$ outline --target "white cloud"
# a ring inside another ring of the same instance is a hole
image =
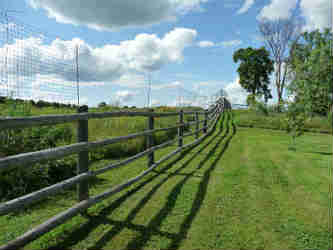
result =
[[[28,0],[28,2],[33,8],[38,9],[40,8],[45,10],[50,18],[55,18],[57,22],[68,23],[75,25],[84,25],[97,30],[112,30],[129,27],[136,27],[150,25],[162,22],[163,21],[171,21],[176,20],[178,16],[183,15],[191,11],[198,10],[202,10],[202,4],[209,0],[120,0],[101,0],[95,1],[69,0]]]
[[[199,47],[203,48],[210,47],[214,47],[215,45],[215,43],[211,41],[200,41],[198,44]]]
[[[121,102],[119,103],[122,103],[132,101],[136,94],[136,92],[127,90],[123,90],[121,91],[117,91],[115,94],[115,98]]]
[[[140,34],[136,36],[134,40],[123,41],[119,45],[111,44],[107,44],[101,47],[94,48],[81,39],[77,38],[67,41],[56,39],[49,44],[45,44],[42,38],[37,38],[31,37],[24,40],[17,39],[14,43],[0,48],[0,66],[4,66],[6,54],[8,59],[7,68],[9,72],[16,72],[16,66],[22,62],[27,61],[34,61],[34,68],[29,68],[29,72],[23,70],[18,72],[19,75],[28,74],[30,78],[39,75],[49,75],[53,74],[65,81],[75,81],[76,76],[73,67],[75,45],[79,43],[79,68],[80,82],[109,82],[120,79],[126,81],[122,77],[130,72],[140,72],[155,71],[160,69],[165,65],[171,63],[180,63],[183,59],[183,52],[186,47],[191,46],[197,35],[196,30],[181,28],[176,28],[161,38],[154,34]],[[8,46],[9,53],[5,52]]]
[[[330,27],[330,24],[332,20],[332,1],[330,0],[302,0],[300,4],[301,9],[304,16],[306,20],[306,25],[305,29],[309,30],[325,28],[326,27]]]
[[[157,106],[161,105],[161,102],[159,100],[153,99],[151,103],[152,103],[152,106]]]
[[[211,82],[205,81],[207,82],[200,82],[196,84],[199,86],[210,86],[208,85],[212,84],[212,82]],[[214,83],[216,82],[213,82],[213,84]]]
[[[202,91],[206,92],[209,88],[213,87],[214,88],[221,83],[214,81],[202,81],[204,82],[199,82],[194,84],[193,86],[193,90],[198,92],[199,96],[200,95],[204,92]]]
[[[237,12],[237,14],[242,14],[247,12],[254,3],[254,0],[245,0],[243,5]]]
[[[271,2],[263,8],[257,18],[259,20],[266,18],[270,20],[283,19],[288,18],[290,15],[292,10],[297,6],[297,2],[299,1],[300,5],[301,13],[304,17],[306,22],[305,30],[321,29],[327,27],[329,27],[332,19],[332,3],[330,0],[271,0]]]
[[[201,41],[196,45],[200,47],[200,48],[217,47],[225,47],[223,48],[238,46],[242,44],[242,41],[240,40],[234,40],[224,41],[217,43],[211,41],[205,40],[207,41]]]
[[[228,99],[232,104],[246,104],[247,92],[243,89],[239,83],[239,77],[237,77],[236,80],[228,84],[227,85],[224,89],[227,93]]]
[[[125,87],[130,88],[142,88],[147,86],[148,85],[148,81],[145,76],[144,74],[129,72],[130,73],[123,74],[120,78],[113,81],[110,83]]]
[[[178,81],[173,81],[175,82],[172,82],[164,84],[156,84],[158,85],[153,84],[152,87],[153,90],[170,89],[171,88],[178,88],[184,85],[182,83]]]
[[[266,18],[270,20],[275,20],[280,18],[283,19],[287,18],[290,16],[291,12],[296,6],[298,0],[271,0],[271,1],[268,5],[264,6],[260,13],[256,18],[260,20]]]
[[[228,41],[225,41],[218,44],[224,47],[231,47],[238,46],[242,44],[242,41],[240,40],[232,40]]]

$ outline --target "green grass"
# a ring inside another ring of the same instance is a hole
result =
[[[14,170],[0,173],[0,202],[10,200],[63,180],[70,177],[74,176],[76,165],[76,155],[53,161],[48,161],[30,167],[28,171],[20,171]],[[71,123],[22,129],[4,130],[0,131],[0,157],[4,157],[24,153],[57,147],[77,142],[77,122]],[[123,136],[144,131],[148,128],[148,121],[147,117],[116,117],[118,118],[98,119],[90,119],[88,123],[89,133],[89,141],[94,141]],[[117,159],[134,155],[146,149],[146,144],[147,140],[145,136],[141,136],[133,139],[113,144],[90,151],[89,156],[90,161],[92,162],[104,159]],[[21,103],[10,100],[5,103],[0,104],[0,116],[21,116],[59,114],[64,114],[75,113],[75,108],[65,108],[47,107],[39,108],[28,103]],[[160,128],[173,127],[179,121],[178,115],[170,117],[163,117],[154,119],[155,128]],[[171,139],[177,135],[177,129],[173,129],[166,131],[162,131],[154,134],[154,140],[155,144],[159,144]],[[129,109],[107,106],[100,108],[90,108],[88,112],[124,111]],[[175,112],[179,108],[169,107],[157,107],[154,112]],[[134,111],[148,111],[145,109],[134,108],[129,110]],[[185,115],[185,121],[194,117],[190,115]],[[194,106],[184,110],[197,110]],[[200,115],[200,119],[203,119],[203,115]]]
[[[124,136],[133,133],[137,133],[148,129],[147,117],[116,117],[118,118],[94,119],[89,119],[89,141],[94,141],[112,137]],[[93,152],[101,152],[101,157],[112,157],[110,158],[129,156],[140,152],[145,148],[146,138],[144,137],[138,137],[138,138],[106,147],[102,150],[97,150]],[[31,109],[29,113],[34,116],[56,114],[67,114],[76,113],[75,109],[71,108],[63,108],[47,107],[39,108],[35,106],[26,104]],[[173,127],[178,122],[179,118],[178,116],[155,118],[155,128]],[[13,104],[5,103],[0,105],[0,116],[9,116],[13,113],[19,115],[21,110],[25,104],[19,104],[14,112]],[[178,134],[176,129],[171,131],[165,131],[157,133],[155,137],[155,143],[162,143]],[[90,108],[88,112],[99,112],[124,111],[125,109],[109,106],[99,108]],[[77,136],[77,122],[68,123],[74,136],[71,143],[75,143]],[[155,108],[155,112],[176,112],[179,108],[167,107]],[[147,111],[147,109],[141,108],[134,109],[130,109],[130,111]],[[189,119],[191,115],[185,115],[185,122]],[[51,127],[59,127],[64,125],[55,125]],[[184,110],[190,110],[194,108],[184,108]],[[203,115],[200,115],[199,119],[203,119]],[[30,129],[24,129],[28,132]],[[39,143],[37,139],[35,143]],[[0,154],[2,156],[1,151]]]
[[[242,127],[249,127],[264,128],[271,129],[284,130],[285,125],[283,120],[287,117],[284,113],[280,113],[270,112],[268,116],[266,116],[253,110],[235,110],[235,125]],[[327,117],[321,116],[314,116],[314,117],[306,119],[304,127],[305,131],[310,132],[315,132],[328,133],[332,134],[332,125],[331,121]]]
[[[288,150],[289,138],[284,132],[259,129],[239,128],[232,123],[230,115],[218,124],[214,133],[196,147],[172,158],[132,187],[104,201],[89,209],[89,217],[77,216],[44,236],[26,246],[25,249],[328,249],[332,248],[332,220],[330,212],[332,208],[331,168],[332,164],[332,138],[326,135],[307,133],[298,139],[296,152]],[[0,217],[0,245],[5,243],[76,203],[74,192],[69,191],[64,194],[53,197],[20,213],[12,214]],[[91,195],[98,194],[107,188],[122,182],[146,169],[146,159],[141,159],[125,167],[101,175],[98,181],[91,185]],[[166,153],[175,150],[175,145],[158,151],[157,159]],[[94,164],[91,168],[98,168],[111,161],[104,160]]]

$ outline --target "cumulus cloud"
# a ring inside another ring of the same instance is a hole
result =
[[[267,19],[271,20],[282,19],[288,18],[299,2],[301,13],[305,19],[306,23],[305,30],[321,29],[323,28],[330,27],[330,23],[332,19],[332,2],[329,0],[315,0],[317,1],[309,0],[272,0],[268,5],[264,6],[260,13],[257,17],[258,20]]]
[[[125,74],[124,74],[118,79],[111,82],[113,84],[115,84],[123,87],[132,88],[142,88],[147,86],[148,82],[148,81],[144,74],[130,72]]]
[[[112,30],[122,28],[143,26],[155,24],[164,21],[170,21],[175,20],[179,15],[183,15],[194,10],[202,10],[202,4],[209,0],[120,0],[101,0],[95,1],[69,0],[28,0],[28,2],[34,9],[44,9],[50,18],[55,18],[57,22],[63,23],[67,23],[75,25],[84,25],[90,28],[101,30]]]
[[[280,18],[284,19],[289,17],[291,13],[292,9],[294,9],[295,8],[297,4],[297,0],[271,0],[271,1],[268,5],[264,6],[260,13],[257,17],[260,20],[266,18],[271,20],[275,20]]]
[[[228,97],[228,100],[233,104],[246,104],[246,99],[248,94],[246,92],[241,86],[239,83],[239,77],[237,77],[234,81],[228,84],[227,85],[224,89],[227,93]]]
[[[171,63],[180,63],[183,59],[183,52],[186,47],[191,46],[197,35],[196,30],[181,28],[176,28],[171,31],[161,38],[154,34],[139,34],[132,40],[123,41],[119,44],[107,44],[101,47],[94,48],[81,39],[75,38],[69,41],[57,39],[48,44],[44,43],[43,38],[36,38],[32,37],[22,40],[16,39],[14,43],[5,45],[0,48],[0,65],[2,66],[6,63],[4,58],[8,58],[7,68],[9,72],[16,72],[17,65],[25,61],[34,62],[34,67],[27,70],[21,70],[16,74],[36,77],[38,75],[55,75],[60,79],[67,81],[75,81],[76,76],[73,67],[75,46],[79,44],[79,68],[80,82],[91,82],[95,84],[98,82],[109,82],[117,80],[126,81],[123,77],[131,72],[140,72],[155,71],[160,69],[165,65]]]
[[[309,30],[325,28],[326,27],[330,27],[330,23],[332,19],[332,2],[329,0],[318,0],[314,1],[310,0],[302,0],[300,4],[301,9],[304,16],[306,20],[306,25],[305,29]]]
[[[237,12],[237,14],[242,14],[247,12],[254,3],[254,0],[245,0],[243,5]]]

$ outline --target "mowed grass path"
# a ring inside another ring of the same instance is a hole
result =
[[[289,138],[284,132],[256,129],[236,128],[232,121],[232,115],[227,113],[217,126],[215,132],[196,147],[171,159],[133,187],[89,209],[89,217],[78,216],[27,246],[26,249],[249,249],[332,249],[332,216],[330,212],[332,208],[331,177],[332,157],[331,153],[332,143],[331,136],[318,134],[306,134],[298,140],[298,148],[296,152],[288,151]],[[0,220],[1,231],[6,222],[9,230],[17,229],[20,223],[25,230],[38,219],[45,219],[76,202],[69,195],[62,199],[49,201],[15,217],[9,216]],[[145,168],[146,160],[135,162],[125,170],[117,170],[102,176],[103,181],[92,187],[92,194],[99,193],[108,186],[123,181],[125,176],[137,174]],[[158,157],[175,148],[175,145],[159,153]],[[47,206],[53,206],[46,215]]]

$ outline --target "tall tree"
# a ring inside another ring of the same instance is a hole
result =
[[[293,45],[290,63],[290,65],[292,72],[292,80],[288,89],[291,94],[295,96],[295,101],[303,104],[308,113],[327,114],[329,111],[332,100],[331,94],[332,92],[333,60],[333,56],[331,52],[332,36],[333,38],[332,32],[328,29],[321,32],[317,30],[310,32],[305,32],[301,37],[300,41]]]
[[[272,96],[270,90],[268,87],[270,82],[270,74],[274,71],[273,62],[270,58],[269,52],[263,47],[256,49],[249,47],[245,49],[242,48],[236,51],[233,55],[233,59],[236,64],[240,60],[238,71],[240,79],[240,85],[249,93],[255,98],[255,97],[264,95],[266,103]]]
[[[292,14],[289,18],[283,19],[276,19],[272,20],[265,18],[261,19],[258,24],[261,35],[265,43],[267,49],[271,52],[275,65],[275,84],[277,91],[278,100],[279,104],[283,101],[283,95],[286,84],[288,74],[289,70],[289,62],[290,48],[291,44],[296,43],[300,36],[302,28],[302,24],[295,14]]]

